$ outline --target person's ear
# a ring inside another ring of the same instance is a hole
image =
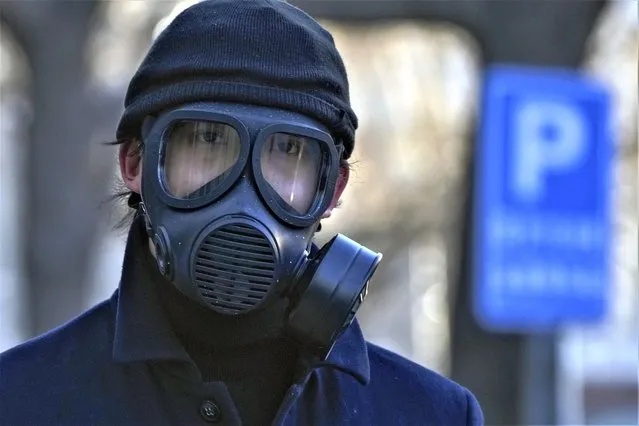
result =
[[[119,153],[119,164],[122,178],[124,183],[128,189],[136,193],[140,194],[142,171],[142,166],[141,149],[138,141],[133,140],[124,143],[120,146]]]
[[[349,180],[350,172],[348,165],[340,165],[339,175],[336,184],[335,190],[332,201],[329,206],[325,212],[322,216],[322,220],[330,217],[334,208],[336,207]]]

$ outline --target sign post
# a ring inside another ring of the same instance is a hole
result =
[[[479,323],[488,330],[525,333],[551,331],[561,324],[600,320],[605,314],[609,295],[612,222],[611,212],[612,164],[613,151],[610,121],[610,100],[607,91],[597,83],[573,71],[537,68],[497,66],[487,70],[482,115],[482,124],[476,151],[477,164],[474,221],[474,313]]]

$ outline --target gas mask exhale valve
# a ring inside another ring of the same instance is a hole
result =
[[[226,315],[243,315],[259,309],[267,309],[283,299],[288,300],[287,330],[321,358],[327,357],[336,339],[351,323],[367,292],[368,284],[382,256],[339,234],[318,251],[313,252],[312,240],[322,215],[330,205],[338,177],[341,146],[335,144],[325,127],[307,117],[286,111],[240,105],[215,103],[186,106],[146,120],[142,133],[145,146],[145,164],[142,181],[142,208],[160,272],[186,296],[213,310]]]

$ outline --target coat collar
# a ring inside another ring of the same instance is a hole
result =
[[[154,265],[147,265],[147,256],[143,253],[146,235],[141,220],[138,216],[131,227],[126,244],[122,274],[119,288],[111,298],[116,311],[113,353],[114,361],[122,363],[162,361],[180,361],[191,363],[190,358],[173,332],[163,310],[157,293],[149,276],[149,267]],[[370,369],[367,345],[357,320],[339,337],[326,361],[321,363],[321,367],[331,367],[350,374],[363,384],[367,384],[370,379]]]

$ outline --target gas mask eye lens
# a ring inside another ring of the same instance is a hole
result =
[[[161,168],[166,191],[172,196],[179,199],[192,199],[207,195],[216,189],[239,159],[241,148],[241,141],[238,132],[231,126],[225,123],[201,121],[191,121],[182,120],[173,123],[165,133],[162,145]]]
[[[261,171],[264,178],[286,204],[300,214],[307,214],[317,196],[322,177],[321,177],[323,157],[322,142],[311,138],[283,133],[276,133],[269,136],[263,146],[260,158]]]

